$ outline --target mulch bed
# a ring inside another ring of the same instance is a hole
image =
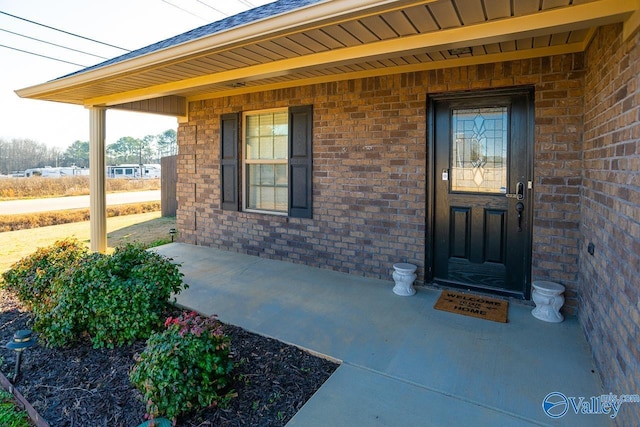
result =
[[[145,408],[139,392],[130,384],[128,374],[136,355],[144,350],[145,342],[141,341],[129,346],[113,349],[93,349],[89,341],[83,341],[71,348],[51,349],[38,345],[24,353],[21,373],[15,385],[39,413],[53,426],[136,426],[144,421]],[[231,337],[233,358],[236,365],[233,372],[232,388],[239,394],[226,408],[210,408],[177,420],[179,426],[284,426],[334,371],[338,365],[327,360],[313,356],[295,347],[248,332],[235,326],[225,325],[225,331]],[[0,370],[7,375],[13,373],[15,354],[4,347],[16,330],[29,328],[30,314],[22,310],[14,297],[0,289]]]

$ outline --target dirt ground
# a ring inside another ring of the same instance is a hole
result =
[[[145,343],[141,341],[129,346],[113,349],[95,349],[85,340],[70,348],[49,349],[39,345],[25,352],[21,373],[15,384],[29,402],[53,427],[84,426],[134,427],[142,423],[145,410],[140,393],[131,386],[128,377],[135,355],[143,351]],[[222,409],[208,409],[190,414],[178,420],[177,426],[283,426],[305,403],[337,367],[335,363],[313,356],[295,347],[251,333],[237,327],[225,325],[226,333],[231,337],[233,358],[236,365],[231,386],[238,394],[229,407]],[[28,328],[30,316],[10,294],[0,288],[0,370],[6,375],[12,374],[15,361],[14,353],[6,349],[4,344],[9,341],[16,330]]]

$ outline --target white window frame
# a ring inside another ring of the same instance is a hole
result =
[[[287,166],[287,180],[289,179],[289,149],[287,140],[287,157],[283,159],[255,160],[248,160],[247,155],[248,151],[246,142],[247,140],[246,133],[247,129],[246,125],[248,116],[254,116],[258,115],[283,112],[288,113],[289,109],[286,107],[281,108],[277,108],[248,111],[242,113],[242,127],[241,146],[242,170],[242,203],[243,211],[257,213],[285,216],[289,215],[289,201],[287,198],[287,205],[284,211],[272,210],[249,208],[249,190],[247,178],[247,165],[254,164],[281,164]],[[287,181],[287,193],[288,193],[290,183]],[[287,127],[289,123],[287,117]],[[291,137],[287,134],[287,138]]]

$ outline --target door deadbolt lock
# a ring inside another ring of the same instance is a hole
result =
[[[517,216],[518,228],[518,232],[522,232],[522,221],[524,208],[524,204],[522,202],[518,202],[516,205]]]

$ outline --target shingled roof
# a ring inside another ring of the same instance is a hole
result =
[[[263,19],[269,18],[301,8],[311,4],[318,3],[325,0],[279,0],[228,17],[194,29],[189,31],[113,58],[94,65],[60,77],[57,80],[94,70],[165,49],[196,40],[197,39],[256,22]]]

